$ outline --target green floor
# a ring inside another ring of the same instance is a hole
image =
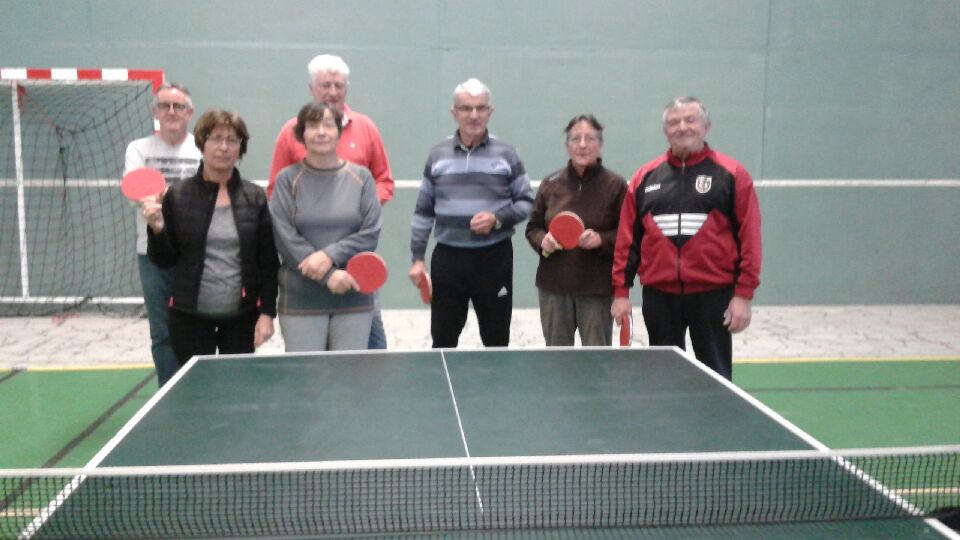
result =
[[[0,440],[0,468],[77,467],[85,465],[93,456],[156,391],[156,381],[149,369],[122,369],[114,370],[93,369],[89,370],[30,370],[19,372],[0,371],[0,430],[4,435]]]
[[[960,444],[960,423],[956,422],[956,411],[960,410],[960,358],[934,361],[880,361],[735,364],[735,382],[789,420],[832,448]],[[0,371],[0,459],[0,468],[75,467],[84,465],[156,391],[155,381],[147,369],[31,370],[19,372]]]
[[[878,361],[794,363],[735,366],[735,382],[777,412],[831,448],[881,447],[960,444],[960,423],[955,420],[960,407],[960,358],[950,360],[926,361]]]

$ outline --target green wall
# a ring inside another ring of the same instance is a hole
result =
[[[190,87],[199,110],[214,105],[240,111],[254,134],[242,171],[253,179],[266,177],[275,132],[308,98],[305,64],[318,52],[340,53],[352,68],[349,103],[378,122],[397,179],[418,180],[428,146],[454,129],[448,112],[455,84],[476,75],[491,87],[496,108],[490,129],[517,146],[533,179],[539,179],[565,162],[561,131],[571,115],[590,110],[606,124],[604,162],[625,176],[666,147],[658,120],[663,104],[678,94],[701,96],[712,112],[711,145],[741,160],[757,180],[960,179],[960,31],[960,2],[953,0],[624,0],[593,2],[555,1],[357,0],[350,2],[217,0],[194,2],[0,0],[4,20],[0,44],[0,67],[153,67]],[[762,186],[758,189],[764,214],[765,256],[760,303],[891,303],[960,302],[960,251],[954,232],[960,230],[960,180],[936,186]],[[409,219],[415,193],[401,188],[386,211],[387,228],[381,243],[392,264],[393,277],[384,295],[386,307],[413,307],[416,299],[405,283]],[[517,236],[517,284],[531,283],[535,259]],[[518,287],[517,305],[537,305],[532,287]]]

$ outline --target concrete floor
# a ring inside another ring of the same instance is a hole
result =
[[[879,306],[803,306],[755,307],[751,327],[734,338],[735,362],[761,361],[765,359],[875,358],[960,357],[960,305],[883,305]],[[64,318],[0,318],[0,368],[23,368],[65,366],[125,365],[151,365],[147,320],[139,318],[81,314]],[[384,310],[384,321],[391,349],[429,349],[429,310]],[[517,309],[513,317],[511,347],[543,347],[537,309]],[[460,344],[463,349],[481,346],[472,312]],[[282,337],[278,333],[257,352],[267,354],[283,352]],[[636,346],[646,346],[646,335],[637,311],[634,341]]]

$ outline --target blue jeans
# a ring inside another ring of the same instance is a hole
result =
[[[145,255],[138,255],[138,265],[144,300],[144,304],[149,325],[151,341],[151,351],[157,374],[159,386],[163,386],[174,374],[179,367],[171,343],[168,324],[169,318],[168,304],[171,292],[172,269],[166,269],[158,267]]]
[[[368,349],[387,349],[387,342],[382,318],[380,309],[377,307],[374,312],[368,344]]]
[[[380,305],[379,292],[374,292],[374,308],[373,319],[367,349],[387,349],[387,342],[382,318]]]

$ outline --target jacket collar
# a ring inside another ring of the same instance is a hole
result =
[[[677,167],[686,166],[692,166],[697,164],[704,160],[712,151],[708,144],[704,141],[704,146],[701,151],[690,155],[684,160],[674,156],[671,149],[668,149],[666,153],[666,158],[670,164]]]
[[[603,170],[602,162],[602,158],[598,158],[597,162],[585,168],[583,176],[580,176],[575,169],[569,159],[567,165],[568,176],[581,181],[586,181],[596,176],[599,172]]]
[[[194,177],[199,183],[202,188],[208,190],[213,190],[218,189],[218,185],[213,182],[208,182],[203,179],[203,172],[204,164],[201,159],[201,162]],[[232,190],[239,186],[241,178],[238,168],[234,167],[231,177],[227,183],[228,190]]]

